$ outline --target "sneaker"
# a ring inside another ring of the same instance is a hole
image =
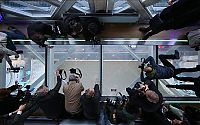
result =
[[[175,55],[174,53],[175,59],[180,59],[178,50],[175,50]]]
[[[144,27],[140,27],[139,30],[141,32],[148,32],[149,30],[149,28]]]

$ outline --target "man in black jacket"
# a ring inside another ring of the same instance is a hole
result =
[[[98,120],[100,112],[100,101],[99,103],[101,94],[100,92],[98,83],[97,85],[96,83],[94,89],[87,89],[85,92],[81,97],[81,102],[83,109],[83,113],[84,115],[87,119],[91,119]]]
[[[53,119],[57,119],[61,117],[65,113],[64,103],[64,95],[59,93],[58,93],[60,89],[62,82],[62,80],[58,70],[56,71],[57,79],[57,83],[55,87],[53,89],[49,91],[48,87],[47,87],[43,85],[38,88],[35,95],[34,95],[32,99],[27,105],[25,109],[25,112],[30,112],[29,110],[33,108],[34,109],[41,108],[47,116],[48,118]]]
[[[149,27],[145,28],[139,28],[140,31],[146,33],[142,39],[145,40],[149,38],[149,37],[158,33],[164,30],[175,29],[179,29],[190,25],[200,20],[200,1],[198,0],[193,0],[191,3],[191,0],[174,0],[177,1],[173,5],[169,6],[163,10],[160,14],[155,15],[150,21],[149,23]]]
[[[161,110],[162,105],[163,101],[163,97],[162,95],[157,88],[154,83],[155,82],[149,81],[151,80],[146,80],[145,83],[143,83],[139,82],[135,84],[134,88],[127,88],[126,90],[129,95],[129,102],[130,104],[133,103],[133,105],[139,107],[137,108],[141,108],[143,113],[143,117],[145,121],[145,125],[150,125],[148,124],[157,125],[170,125],[169,121],[168,121],[162,113]]]
[[[64,114],[63,112],[65,111],[64,104],[64,95],[60,96],[60,95],[58,92],[61,86],[62,79],[61,78],[58,70],[56,71],[57,79],[57,83],[55,87],[51,90],[49,92],[48,88],[43,86],[39,87],[39,88],[36,93],[32,98],[26,105],[24,109],[22,114],[16,118],[15,115],[17,114],[14,114],[14,116],[16,119],[16,123],[20,123],[20,125],[24,122],[24,120],[28,117],[39,108],[40,108],[44,111],[48,118],[54,119],[58,119],[59,118]],[[12,125],[16,125],[18,124],[14,124]]]

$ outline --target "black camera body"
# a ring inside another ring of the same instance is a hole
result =
[[[76,74],[76,69],[72,68],[70,69],[70,73],[75,74]]]
[[[67,78],[67,74],[65,70],[64,69],[60,69],[59,72],[60,75],[62,80],[65,80]],[[64,78],[63,76],[64,73]]]
[[[141,58],[141,60],[142,64],[137,67],[143,69],[144,69],[145,63],[145,58]]]

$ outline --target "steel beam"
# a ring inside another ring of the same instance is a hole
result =
[[[143,21],[148,20],[152,17],[148,10],[146,9],[144,5],[141,5],[143,4],[139,1],[141,0],[127,0],[127,1],[131,7],[137,11],[140,16],[140,21]]]
[[[101,11],[105,12],[106,10],[107,4],[107,0],[94,0],[95,8],[95,12]]]
[[[54,48],[47,48],[47,84],[49,88],[49,89],[53,89],[54,85],[55,87],[54,82],[54,73],[55,75],[54,71],[55,73],[54,66]]]
[[[88,0],[89,6],[90,7],[90,11],[91,13],[95,13],[95,7],[94,0]]]
[[[127,51],[128,49],[128,51],[132,57],[140,61],[142,59],[136,55],[131,49],[132,48],[127,47],[129,46],[123,45],[121,46],[126,49]]]
[[[0,70],[1,68],[0,73],[0,88],[5,88],[6,86],[6,62],[4,58],[2,61],[2,63],[0,63]]]
[[[60,6],[61,7],[58,7],[52,16],[53,19],[58,19],[63,16],[61,15],[70,9],[74,4],[75,4],[76,0],[64,0]]]
[[[26,6],[34,10],[41,11],[41,12],[45,11],[49,11],[47,9],[43,9],[41,8],[30,4],[22,1],[20,0],[18,1],[11,1],[11,2],[21,5]]]
[[[11,14],[17,16],[27,17],[31,17],[31,14],[20,10],[21,9],[18,9],[11,7],[1,4],[1,10],[5,12],[6,13]]]
[[[38,51],[36,51],[29,45],[24,45],[27,49],[31,51],[43,64],[45,64],[45,60],[44,59],[41,55],[36,52]]]
[[[37,85],[39,87],[41,85],[43,84],[38,85],[40,84],[38,83],[41,83],[42,79],[43,81],[45,77],[45,74],[43,74],[32,84],[31,85],[31,89],[34,89]]]
[[[114,6],[114,0],[107,0],[107,3],[106,12],[111,12],[112,13]]]
[[[57,0],[44,0],[44,1],[49,3],[57,7],[60,7],[62,3]]]

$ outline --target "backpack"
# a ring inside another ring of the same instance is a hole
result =
[[[187,36],[189,43],[189,45],[193,48],[195,48],[195,50],[199,50],[200,42],[200,29],[195,29],[197,30],[193,30],[189,32],[188,32]]]

